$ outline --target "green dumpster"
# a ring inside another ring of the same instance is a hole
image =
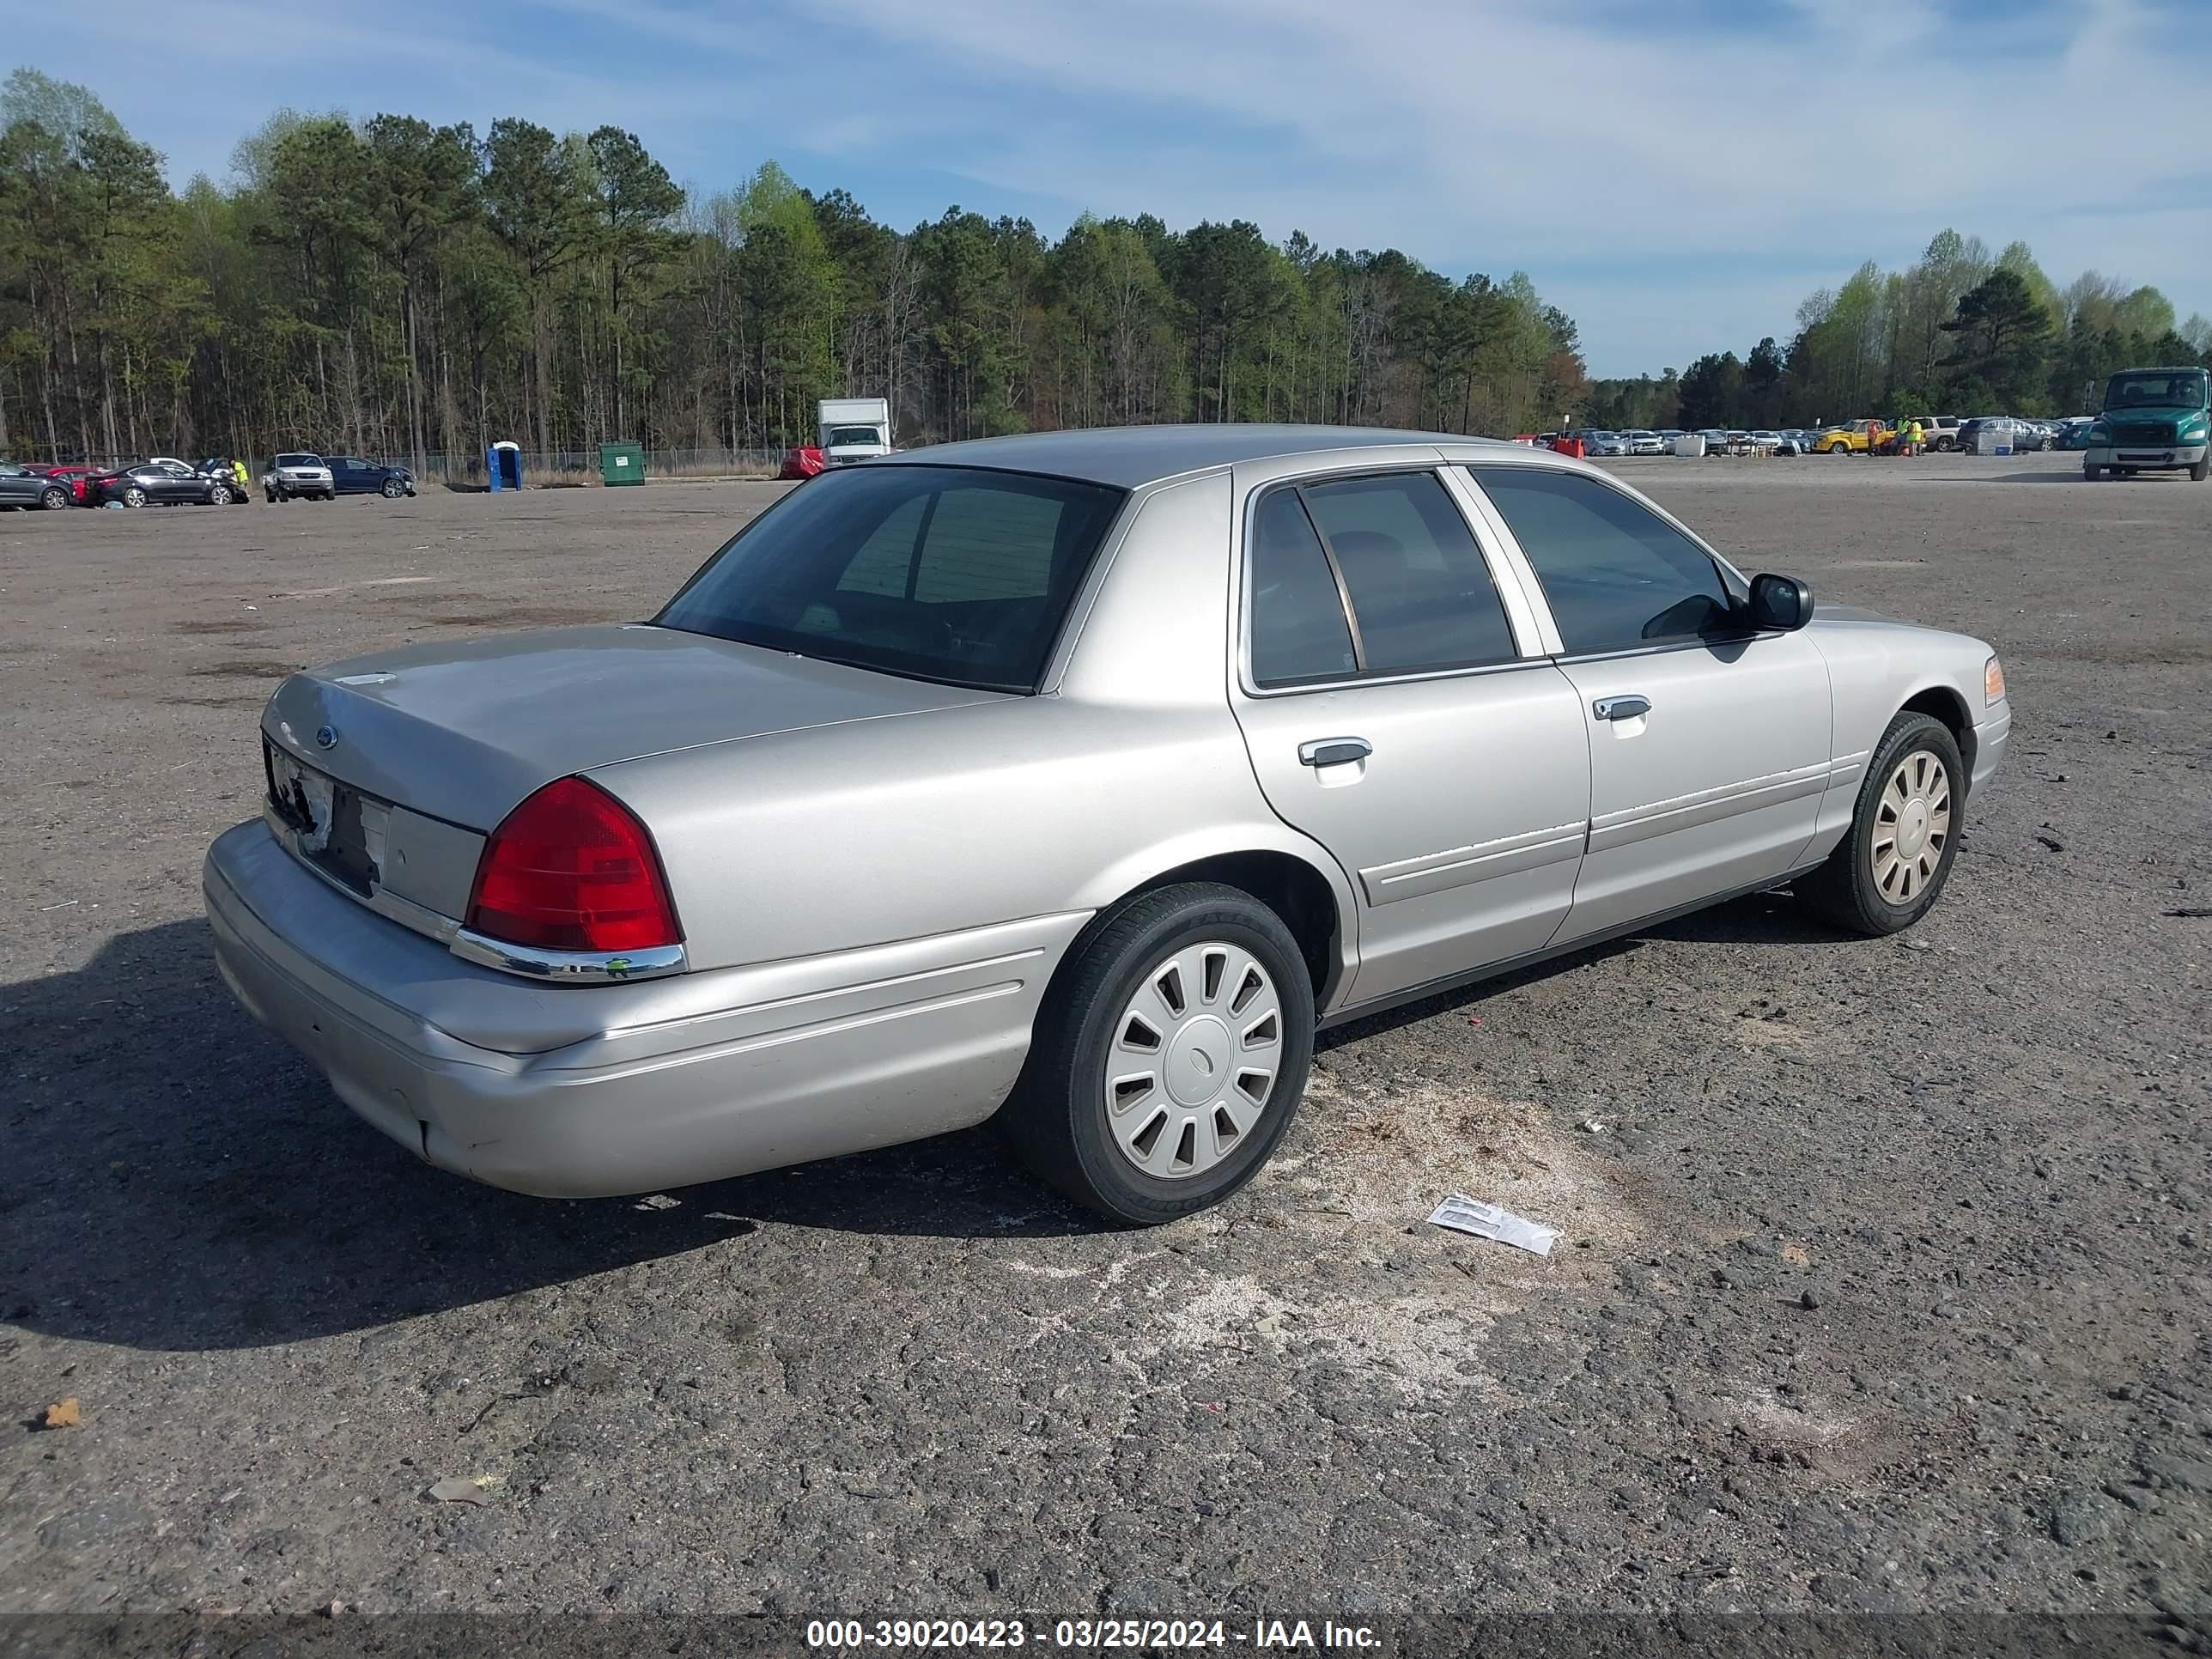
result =
[[[641,445],[631,442],[610,442],[600,445],[600,458],[603,483],[609,486],[638,484],[644,482],[644,452]]]

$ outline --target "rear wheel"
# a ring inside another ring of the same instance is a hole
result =
[[[1964,825],[1965,770],[1957,743],[1948,727],[1929,715],[1907,711],[1895,717],[1877,748],[1861,789],[1850,830],[1819,870],[1798,884],[1798,890],[1816,909],[1841,927],[1873,936],[1890,934],[1912,925],[1934,904],[1948,878]]]
[[[1189,882],[1140,895],[1093,923],[1062,967],[1037,1022],[1031,1050],[1001,1121],[1010,1139],[1036,1171],[1076,1200],[1122,1224],[1157,1224],[1208,1208],[1255,1174],[1287,1129],[1306,1083],[1316,1018],[1311,980],[1296,941],[1273,911],[1239,889]]]
[[[40,492],[40,504],[42,508],[48,510],[58,509],[66,506],[69,501],[68,492],[59,485],[50,485]]]
[[[147,504],[148,498],[143,489],[135,484],[127,488],[122,494],[121,500],[126,507],[142,507]]]

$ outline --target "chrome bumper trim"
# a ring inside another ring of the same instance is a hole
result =
[[[680,944],[623,953],[566,951],[520,945],[490,939],[462,927],[454,932],[449,946],[453,955],[462,959],[520,975],[563,984],[598,984],[645,980],[684,972],[689,968],[685,948]]]

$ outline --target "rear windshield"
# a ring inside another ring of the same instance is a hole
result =
[[[317,467],[324,464],[320,457],[306,453],[289,453],[276,456],[275,465],[280,467]]]
[[[1069,606],[1125,495],[1105,486],[1035,476],[945,466],[890,465],[831,471],[804,484],[733,538],[655,618],[656,624],[904,676],[992,690],[1034,691]]]

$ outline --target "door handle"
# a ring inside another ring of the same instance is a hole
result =
[[[1593,704],[1593,713],[1599,720],[1619,721],[1638,718],[1649,714],[1652,707],[1650,698],[1638,695],[1626,695],[1596,699]]]
[[[1298,758],[1303,764],[1316,768],[1343,764],[1363,760],[1372,753],[1371,744],[1356,736],[1306,741],[1298,746]]]

